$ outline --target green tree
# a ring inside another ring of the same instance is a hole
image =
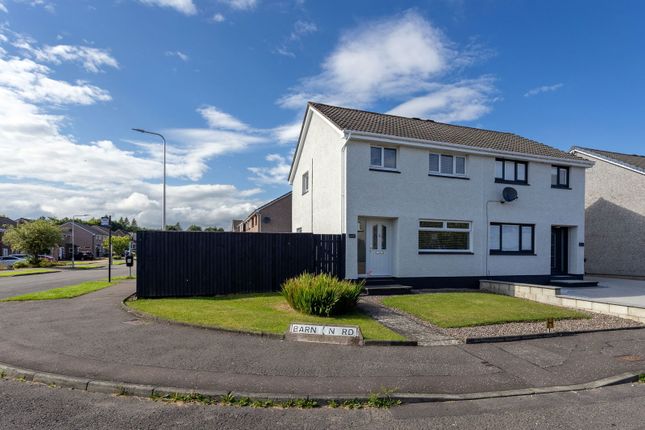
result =
[[[207,227],[203,230],[206,232],[223,232],[224,230],[223,228],[219,227]]]
[[[36,221],[20,224],[15,227],[10,228],[3,234],[3,242],[7,243],[12,249],[21,251],[29,255],[31,263],[38,263],[38,255],[49,252],[52,247],[62,243],[62,235],[60,227],[46,220],[36,220]]]
[[[182,228],[179,222],[178,222],[174,225],[167,225],[166,228],[167,231],[182,231]]]
[[[112,253],[118,256],[123,256],[126,250],[128,250],[130,245],[131,240],[132,240],[130,236],[112,236]],[[105,239],[103,243],[103,248],[109,249],[109,239]]]
[[[202,230],[201,226],[200,226],[193,224],[187,228],[187,231],[196,232],[201,232]]]

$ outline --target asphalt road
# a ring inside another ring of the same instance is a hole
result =
[[[186,404],[170,404],[142,398],[116,396],[76,391],[11,380],[0,380],[0,428],[13,429],[69,429],[73,428],[114,429],[136,428],[140,429],[201,428],[234,429],[326,429],[330,428],[355,429],[441,429],[445,428],[502,430],[507,429],[642,429],[645,421],[645,384],[624,385],[582,392],[460,402],[413,404],[382,410],[373,409],[353,410],[322,408],[308,410],[292,409],[262,409]]]
[[[0,278],[0,299],[26,293],[35,292],[71,285],[91,280],[107,279],[108,275],[107,267],[102,269],[74,270],[67,269],[54,273],[12,277],[6,277]],[[118,266],[113,266],[112,271],[112,276],[124,276],[128,275],[128,268],[122,264]],[[133,274],[136,272],[133,267]]]

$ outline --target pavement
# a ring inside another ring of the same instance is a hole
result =
[[[0,381],[0,429],[57,429],[86,428],[108,430],[126,428],[149,429],[199,429],[203,428],[260,430],[265,429],[441,429],[445,428],[507,430],[536,428],[543,429],[642,429],[645,421],[645,384],[624,385],[587,391],[510,398],[455,402],[404,405],[386,410],[380,409],[353,410],[324,408],[308,409],[263,409],[156,402],[148,399],[84,392],[4,379]]]
[[[363,395],[392,388],[401,393],[470,393],[579,384],[627,372],[645,371],[645,329],[640,329],[492,344],[456,345],[429,347],[375,346],[357,347],[293,342],[143,320],[121,309],[121,300],[135,291],[134,281],[127,282],[83,296],[67,300],[0,303],[0,362],[37,371],[55,373],[84,378],[208,391],[231,391],[239,393],[278,393],[298,395]]]
[[[101,269],[89,269],[79,270],[63,269],[59,272],[52,273],[0,278],[0,299],[22,294],[42,291],[92,280],[107,279],[108,275],[108,267]],[[119,265],[121,266],[113,266],[112,271],[112,276],[125,276],[129,274],[127,266]]]
[[[585,276],[585,280],[598,281],[598,286],[592,287],[561,288],[561,295],[585,299],[589,299],[606,303],[617,304],[645,308],[645,280],[630,279],[624,278],[616,278]]]

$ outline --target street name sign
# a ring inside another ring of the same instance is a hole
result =
[[[323,325],[304,323],[292,323],[284,337],[289,340],[309,342],[330,343],[348,345],[363,345],[363,337],[359,327],[355,326],[345,326]]]

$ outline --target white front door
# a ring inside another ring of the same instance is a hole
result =
[[[393,235],[392,222],[388,220],[378,219],[368,219],[366,225],[366,276],[392,276],[392,241]]]

